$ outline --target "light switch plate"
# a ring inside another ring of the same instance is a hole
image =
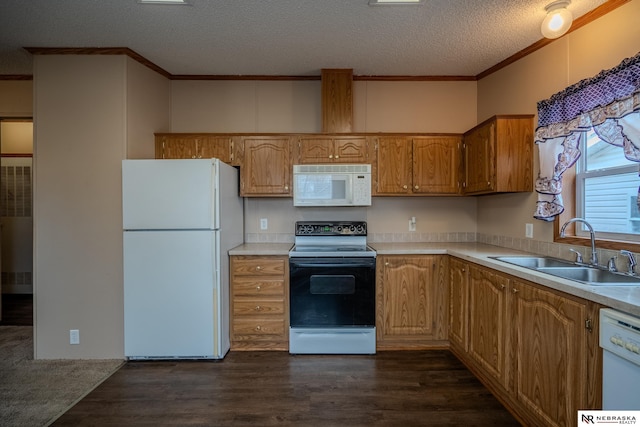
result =
[[[529,238],[533,238],[533,224],[531,223],[526,223],[525,226],[525,237]]]

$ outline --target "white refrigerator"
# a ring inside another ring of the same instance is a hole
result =
[[[124,305],[124,344],[125,356],[130,359],[222,359],[229,350],[229,269],[228,250],[242,243],[244,236],[243,202],[239,195],[238,170],[216,159],[122,160],[123,201]]]

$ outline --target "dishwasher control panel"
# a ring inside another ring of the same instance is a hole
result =
[[[610,351],[640,366],[640,318],[635,317],[612,309],[600,309],[600,336],[599,334],[600,346],[604,349]]]

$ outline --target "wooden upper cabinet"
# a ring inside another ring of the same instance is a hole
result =
[[[413,139],[413,192],[431,194],[459,194],[461,190],[460,182],[461,164],[461,136],[435,136],[433,137],[422,137]]]
[[[412,181],[412,172],[411,168],[412,160],[412,147],[411,140],[406,137],[397,137],[388,136],[376,138],[377,163],[375,170],[375,195],[405,195],[411,193]]]
[[[376,138],[377,158],[377,166],[375,170],[376,184],[375,195],[455,195],[460,193],[461,145],[461,136],[424,136],[420,137],[400,136],[385,136]]]
[[[291,138],[287,136],[253,136],[241,138],[241,143],[243,147],[243,156],[241,170],[241,196],[261,196],[265,197],[292,196]]]
[[[358,136],[301,136],[298,140],[298,164],[345,163],[370,163],[367,138]]]
[[[321,69],[322,93],[322,128],[323,132],[332,133],[345,133],[352,132],[353,122],[353,96],[352,91],[353,71],[350,69]]]
[[[533,190],[533,115],[519,115],[517,116],[495,116],[480,124],[464,134],[464,194],[484,194],[502,192],[529,192]]]
[[[155,134],[156,158],[167,159],[186,159],[209,158],[217,158],[226,163],[233,164],[233,140],[231,136],[219,135],[195,134]]]

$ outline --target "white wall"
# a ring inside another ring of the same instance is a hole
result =
[[[121,160],[125,158],[129,147],[133,155],[153,153],[153,132],[157,129],[168,129],[169,105],[155,104],[159,100],[169,101],[169,88],[165,79],[158,79],[156,74],[123,56],[69,56],[45,55],[34,57],[35,128],[34,159],[35,208],[34,212],[35,334],[35,358],[123,358],[122,222],[121,217]],[[80,329],[80,345],[69,345],[69,329]],[[141,139],[128,145],[128,137]]]
[[[321,132],[321,81],[173,81],[172,86],[172,132]],[[373,207],[366,209],[326,208],[320,209],[294,208],[290,198],[250,198],[245,201],[245,232],[248,241],[291,241],[294,229],[293,225],[296,220],[313,220],[321,218],[368,220],[370,233],[395,235],[399,239],[406,237],[398,234],[408,232],[408,220],[412,215],[417,218],[417,231],[409,237],[416,238],[420,233],[475,232],[476,198],[376,198]],[[461,133],[476,125],[476,82],[406,82],[354,81],[354,132],[424,132]],[[269,229],[265,231],[259,229],[259,218],[268,218]]]
[[[537,113],[537,102],[547,98],[582,79],[594,76],[602,70],[616,66],[625,58],[636,55],[640,50],[640,27],[637,22],[640,15],[640,0],[633,0],[591,23],[557,40],[532,54],[478,82],[478,119],[482,120],[495,114],[512,113]],[[487,196],[478,199],[478,231],[487,234],[524,238],[525,223],[534,223],[534,239],[553,242],[553,224],[533,219],[533,214],[537,199],[535,193]],[[536,149],[535,158],[534,177],[537,176],[538,161]]]
[[[0,117],[32,117],[33,111],[33,82],[29,80],[0,80]]]

